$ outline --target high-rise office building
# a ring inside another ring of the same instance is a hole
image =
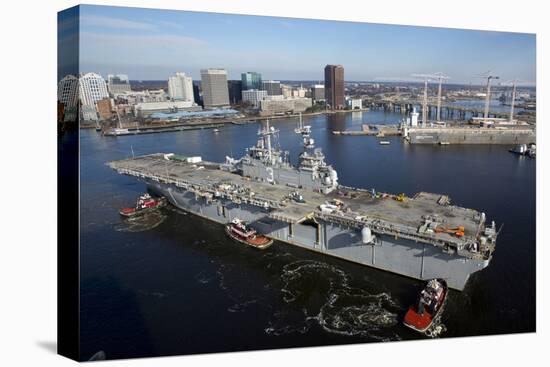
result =
[[[107,84],[101,75],[94,73],[87,73],[80,76],[79,81],[79,95],[83,106],[91,106],[95,107],[96,102],[104,98],[108,98],[109,96]]]
[[[229,99],[227,79],[227,73],[225,69],[218,69],[213,68],[209,69],[201,69],[201,83],[203,95],[203,102],[205,108],[229,106]]]
[[[281,95],[281,85],[280,81],[277,81],[270,80],[266,81],[262,81],[262,89],[266,91],[267,91],[268,95]]]
[[[324,101],[325,99],[325,89],[324,85],[320,84],[316,84],[311,87],[311,95],[313,100],[316,101]]]
[[[201,96],[199,85],[197,83],[193,83],[193,95],[194,101],[197,105],[202,106],[203,106],[203,102]]]
[[[170,76],[168,80],[168,91],[169,95],[172,100],[185,101],[194,101],[193,86],[193,82],[191,77],[185,75],[185,73],[177,72],[175,76]]]
[[[260,101],[262,101],[268,95],[267,91],[263,90],[252,89],[250,90],[243,90],[242,93],[242,98],[243,102],[247,102],[257,108],[260,106]]]
[[[242,100],[242,81],[240,80],[229,80],[228,83],[229,95],[229,99],[231,104],[239,104]]]
[[[65,109],[77,106],[78,102],[78,78],[73,75],[67,75],[58,82],[58,86],[57,97],[59,102],[63,103]]]
[[[246,72],[241,74],[242,86],[242,90],[261,89],[262,87],[262,81],[261,74],[256,72]]]
[[[114,95],[126,92],[131,90],[131,88],[128,76],[124,74],[119,74],[115,75],[109,74],[107,80],[107,84],[109,93],[114,96]]]
[[[342,65],[326,65],[325,70],[325,96],[326,102],[330,107],[332,109],[343,109],[345,105],[344,92],[344,69]]]

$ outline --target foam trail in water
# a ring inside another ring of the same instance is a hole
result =
[[[278,312],[265,330],[268,334],[279,335],[298,332],[303,333],[307,332],[311,326],[317,324],[327,332],[341,335],[360,336],[374,340],[397,340],[401,338],[391,330],[397,323],[401,307],[392,299],[390,294],[384,292],[372,294],[364,290],[350,286],[350,276],[343,270],[331,265],[322,262],[312,261],[297,261],[283,267],[281,278],[283,283],[281,289],[282,299],[290,307],[299,304],[303,306],[300,310]],[[320,302],[311,301],[316,297],[321,298]]]
[[[159,211],[156,210],[149,212],[137,215],[137,216],[124,219],[121,223],[115,225],[115,230],[122,232],[141,232],[153,229],[162,223],[162,222],[168,217]]]

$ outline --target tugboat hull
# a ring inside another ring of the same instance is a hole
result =
[[[225,230],[229,237],[236,241],[247,245],[258,249],[263,250],[271,246],[273,242],[273,240],[263,236],[260,236],[261,239],[258,239],[258,241],[251,241],[253,240],[248,241],[237,236],[231,231],[231,229],[230,225],[226,225]]]
[[[435,320],[437,320],[443,311],[446,301],[448,292],[448,288],[445,280],[441,279],[436,279],[443,287],[443,293],[441,301],[438,303],[437,308],[432,315],[428,310],[425,310],[421,313],[417,312],[414,306],[411,306],[408,310],[405,316],[403,323],[406,326],[416,331],[423,333],[430,329],[433,324]]]

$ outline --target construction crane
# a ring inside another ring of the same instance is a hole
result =
[[[437,108],[437,112],[436,121],[439,122],[441,121],[441,103],[442,85],[443,81],[451,78],[440,72],[431,74],[415,74],[412,76],[418,77],[425,78],[425,80],[433,80],[438,82]],[[427,104],[427,90],[425,90],[425,99]]]
[[[509,121],[512,125],[513,121],[514,107],[516,95],[516,87],[518,82],[521,80],[515,79],[511,81],[509,81],[505,84],[510,84],[512,85],[511,104],[509,120]]]
[[[427,96],[428,82],[433,74],[412,74],[413,77],[418,78],[423,78],[424,80],[424,92],[422,106],[422,126],[426,128],[428,120],[428,115]]]
[[[442,73],[435,73],[437,74],[433,74],[437,77],[438,83],[438,87],[437,108],[437,116],[436,121],[440,123],[441,113],[441,104],[442,84],[443,80],[449,80],[450,78],[451,77],[445,75]]]
[[[513,79],[515,80],[510,80],[505,83],[512,86],[512,100],[510,104],[510,124],[514,123],[514,104],[516,101],[516,88],[519,82],[520,83],[525,83],[525,81],[517,79]]]
[[[450,77],[445,75],[439,71],[438,73],[428,74],[413,74],[413,77],[422,78],[424,79],[425,87],[424,91],[423,104],[423,123],[425,124],[427,121],[427,87],[428,81],[438,81],[437,111],[436,121],[441,122],[441,104],[442,84],[444,80],[450,79]]]
[[[491,71],[488,71],[488,72],[482,75],[478,75],[478,77],[483,77],[481,78],[487,79],[486,90],[486,97],[484,115],[484,120],[486,124],[488,121],[489,110],[490,102],[490,98],[491,80],[494,79],[499,79],[499,76],[491,75]]]

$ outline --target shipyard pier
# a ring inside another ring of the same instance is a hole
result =
[[[436,127],[414,128],[406,129],[403,133],[404,138],[411,144],[486,144],[507,145],[528,144],[536,141],[535,129],[529,127],[511,128],[511,127],[499,129],[497,128],[490,128],[476,127],[465,125],[466,126],[448,127]]]
[[[485,213],[453,205],[446,195],[421,192],[410,198],[403,195],[395,195],[339,185],[337,171],[326,162],[322,151],[314,146],[309,127],[300,123],[296,131],[303,139],[303,148],[297,168],[290,164],[288,152],[273,148],[272,140],[278,132],[267,124],[259,133],[258,143],[247,150],[247,154],[238,160],[227,156],[224,163],[207,162],[198,157],[183,157],[168,153],[159,153],[110,162],[109,166],[121,174],[132,176],[144,181],[152,191],[167,198],[174,206],[212,221],[224,224],[237,218],[246,222],[259,232],[274,239],[324,254],[417,279],[445,278],[452,289],[463,290],[471,274],[488,266],[494,250],[498,233],[494,223],[487,220]]]

